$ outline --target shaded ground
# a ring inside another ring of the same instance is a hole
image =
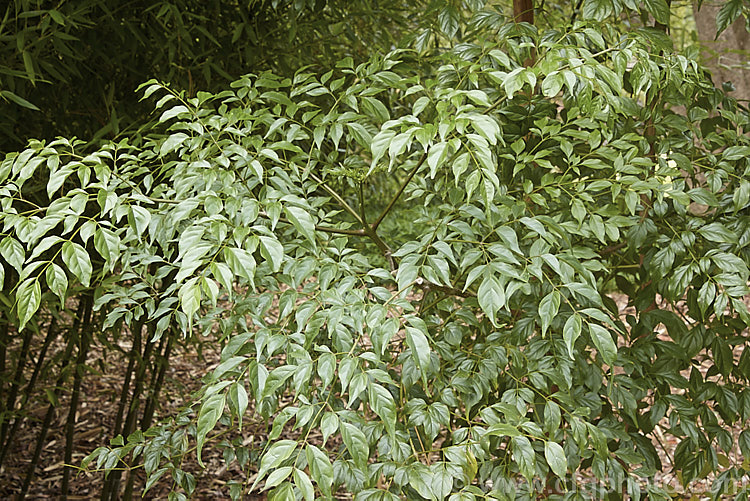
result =
[[[127,357],[110,352],[105,356],[99,351],[90,353],[87,364],[91,372],[85,377],[76,420],[76,440],[72,463],[79,464],[83,458],[97,447],[108,442],[115,418],[122,381],[127,365]],[[219,358],[219,351],[210,343],[205,343],[201,354],[180,348],[172,355],[156,417],[173,415],[189,398],[190,394],[201,386],[200,378],[214,367]],[[70,394],[61,395],[60,402],[46,441],[27,499],[55,499],[59,497],[62,476],[65,438],[64,433]],[[48,406],[48,400],[38,400],[29,405],[30,415],[15,438],[13,447],[0,474],[0,499],[9,499],[19,492],[35,447],[41,423]],[[184,469],[193,473],[197,481],[196,499],[228,499],[226,481],[243,479],[244,472],[224,469],[220,450],[209,447],[204,452],[205,471],[196,464],[186,463]],[[99,497],[104,478],[102,474],[77,472],[72,478],[70,499],[94,499]],[[146,494],[146,499],[166,499],[171,485],[170,479],[164,478]],[[136,499],[141,497],[139,488],[145,482],[142,470],[137,470]],[[46,381],[46,385],[52,385],[54,381]],[[252,430],[248,425],[243,431]]]

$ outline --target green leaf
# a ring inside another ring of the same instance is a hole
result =
[[[215,262],[210,265],[211,272],[213,276],[225,289],[225,290],[231,294],[232,290],[232,286],[234,279],[234,275],[232,271],[228,265],[222,262]]]
[[[644,4],[647,11],[651,14],[657,22],[666,26],[669,26],[670,16],[670,10],[669,5],[666,0],[644,0]]]
[[[567,461],[565,453],[562,447],[557,443],[549,441],[545,441],[545,457],[551,469],[556,475],[562,479],[566,479],[567,469]]]
[[[377,383],[369,382],[369,403],[374,412],[383,420],[387,431],[391,437],[394,437],[396,424],[396,406],[392,394],[385,388]]]
[[[112,270],[120,253],[120,238],[113,231],[100,227],[95,231],[94,238],[94,246],[99,253],[109,264],[110,271]]]
[[[586,0],[582,6],[583,16],[584,19],[592,19],[598,21],[602,21],[613,13],[611,0]]]
[[[718,222],[714,222],[702,227],[698,229],[698,233],[708,240],[713,242],[724,243],[737,243],[737,236],[722,224]]]
[[[243,384],[239,383],[235,383],[230,386],[228,393],[230,401],[237,412],[238,420],[238,426],[240,432],[242,429],[242,422],[244,414],[249,404],[249,400],[247,392]]]
[[[297,447],[297,442],[293,440],[280,440],[269,447],[265,454],[261,457],[260,466],[257,477],[250,490],[254,490],[257,485],[265,476],[269,471],[276,468],[284,461],[289,458]]]
[[[744,1],[742,0],[727,0],[722,6],[717,14],[716,22],[717,30],[715,41],[718,37],[725,29],[736,21],[742,12]],[[746,154],[742,156],[748,156]]]
[[[20,283],[16,291],[16,303],[19,322],[18,331],[22,330],[39,308],[41,300],[41,290],[39,282],[37,278],[30,278]]]
[[[425,388],[428,386],[428,375],[427,370],[430,363],[430,345],[426,336],[420,329],[410,326],[406,326],[406,339],[412,355],[419,370],[420,370]]]
[[[561,300],[561,294],[556,290],[554,290],[541,300],[538,311],[541,319],[542,335],[544,337],[548,328],[558,312]]]
[[[294,468],[293,473],[294,480],[297,487],[302,493],[303,497],[306,501],[314,501],[314,488],[310,479],[308,475],[304,471]]]
[[[449,38],[453,38],[458,31],[461,19],[458,10],[452,5],[449,4],[442,9],[438,15],[438,19],[440,30]]]
[[[361,146],[365,148],[369,147],[372,141],[372,136],[363,125],[355,122],[345,124],[357,143]]]
[[[321,379],[322,385],[324,388],[328,387],[333,380],[336,364],[336,358],[334,354],[326,352],[319,357],[317,364],[317,372]]]
[[[316,244],[315,235],[315,224],[310,214],[305,210],[298,207],[286,205],[284,207],[284,211],[289,219],[298,231],[314,245]]]
[[[92,265],[88,254],[83,247],[76,243],[66,241],[62,246],[62,257],[65,264],[72,274],[76,276],[84,287],[90,286],[90,280],[92,272]]]
[[[360,429],[356,426],[342,421],[340,424],[343,441],[356,465],[363,470],[365,469],[369,458],[369,448],[366,437]]]
[[[716,288],[713,281],[707,280],[700,289],[698,293],[698,303],[701,313],[705,314],[706,311],[710,306],[713,302],[716,295]]]
[[[501,437],[506,436],[514,437],[520,435],[519,431],[516,427],[512,425],[507,423],[500,422],[498,423],[494,423],[487,428],[487,434]]]
[[[128,215],[128,221],[131,227],[135,230],[137,235],[140,236],[145,232],[149,225],[151,220],[151,213],[146,209],[139,206],[131,206]]]
[[[561,90],[564,84],[564,78],[562,74],[557,72],[552,72],[545,77],[542,82],[542,93],[545,97],[552,98],[556,96]]]
[[[178,105],[167,110],[163,112],[159,119],[159,122],[164,122],[179,115],[183,113],[190,113],[187,107],[183,105]],[[173,135],[169,137],[174,137]]]
[[[192,321],[193,317],[200,307],[201,299],[202,295],[200,286],[198,282],[198,277],[194,277],[180,287],[178,294],[182,310],[188,318],[189,326],[192,326]]]
[[[380,158],[384,156],[390,144],[396,133],[391,130],[383,130],[374,137],[370,146],[372,154],[372,158],[370,170],[372,170],[376,165]]]
[[[606,364],[611,365],[614,363],[617,357],[617,348],[609,330],[597,324],[593,324],[589,323],[589,328],[593,342]]]
[[[725,149],[722,153],[722,159],[729,161],[735,161],[750,156],[750,146],[730,146]],[[721,10],[723,10],[727,7],[734,3],[739,3],[741,8],[742,0],[731,0],[724,4]],[[718,15],[721,16],[721,13]]]
[[[573,199],[571,206],[571,215],[577,220],[580,225],[584,220],[586,218],[587,212],[584,205],[581,200],[576,198],[577,199]]]
[[[576,313],[575,313],[569,317],[564,326],[563,331],[563,338],[569,353],[571,360],[574,360],[574,348],[575,342],[581,334],[582,328],[582,318]]]
[[[518,466],[521,473],[529,482],[535,475],[535,455],[534,450],[528,438],[522,435],[513,436],[511,440],[512,446],[512,457]]]
[[[470,115],[472,127],[492,145],[496,145],[499,138],[502,139],[502,132],[500,127],[497,123],[491,116],[476,114]]]
[[[497,325],[496,320],[496,312],[505,306],[506,301],[504,289],[498,280],[492,275],[486,275],[481,283],[477,292],[477,297],[480,306],[494,326]]]
[[[52,292],[59,297],[61,301],[61,305],[64,304],[65,297],[68,287],[68,279],[63,269],[55,263],[50,263],[45,275],[47,285]],[[0,284],[2,284],[2,280],[0,280]]]
[[[22,57],[25,69],[27,75],[29,80],[34,84],[36,79],[36,75],[32,58],[30,51],[23,50],[22,53]]]
[[[10,91],[6,90],[0,90],[0,97],[13,102],[18,105],[35,111],[41,111],[37,106],[23,98]]]
[[[336,414],[332,412],[326,412],[321,419],[321,423],[320,428],[323,435],[323,445],[327,440],[339,427],[339,420]]]
[[[412,132],[405,132],[395,136],[390,142],[388,149],[389,156],[391,159],[391,165],[396,157],[403,153],[411,144],[413,136]]]
[[[47,192],[50,199],[51,199],[56,191],[61,188],[65,181],[74,171],[72,167],[64,166],[60,168],[55,170],[50,176],[47,185]]]
[[[289,466],[285,466],[287,467],[282,467],[275,470],[270,473],[266,480],[263,490],[275,487],[285,480],[292,473],[293,467]]]
[[[714,194],[704,188],[694,188],[687,192],[690,197],[694,202],[712,207],[715,207],[719,205],[718,200]]]
[[[186,133],[179,132],[169,136],[162,144],[159,152],[160,156],[165,156],[175,150],[183,144],[189,137]]]
[[[711,346],[711,350],[714,357],[716,367],[718,368],[720,373],[724,376],[729,376],[731,373],[734,366],[734,360],[732,350],[726,340],[716,337]]]
[[[25,260],[25,252],[22,244],[15,239],[9,236],[7,236],[0,241],[0,255],[20,274],[23,269],[23,264]]]
[[[224,250],[224,257],[228,265],[234,274],[237,276],[243,277],[252,283],[254,279],[256,267],[256,262],[252,255],[247,251],[241,248],[233,247],[226,247]]]
[[[750,429],[746,429],[741,432],[737,441],[741,452],[743,457],[747,458],[750,457]]]
[[[498,235],[508,247],[516,253],[521,254],[521,251],[518,244],[517,235],[515,231],[511,227],[507,226],[501,226],[495,229],[495,231]]]
[[[283,246],[281,244],[277,239],[266,236],[259,236],[261,254],[265,259],[265,260],[270,262],[272,271],[277,272],[280,268],[283,260],[284,254]]]
[[[53,20],[58,24],[62,26],[66,25],[65,24],[65,17],[58,11],[54,9],[49,9],[48,13]]]
[[[427,157],[427,163],[430,168],[430,177],[434,178],[436,174],[438,169],[444,161],[446,156],[448,144],[447,142],[442,142],[436,144],[431,147]]]
[[[523,87],[524,83],[522,76],[523,68],[517,68],[507,74],[503,80],[503,87],[507,95],[508,99],[512,99],[513,95],[519,90]]]
[[[416,490],[417,492],[422,498],[434,501],[437,499],[433,491],[433,482],[434,476],[430,470],[424,465],[420,463],[417,463],[408,469],[408,480],[409,486]]]
[[[530,229],[538,234],[539,236],[544,237],[546,236],[546,231],[542,223],[537,219],[527,217],[523,217],[518,220]]]
[[[333,467],[327,454],[314,445],[308,444],[306,448],[306,456],[312,478],[319,486],[324,495],[331,496],[331,489],[334,479],[334,472]]]
[[[197,428],[197,460],[201,467],[205,467],[202,461],[201,456],[202,448],[205,442],[208,433],[214,429],[223,412],[225,404],[225,393],[218,393],[212,395],[205,400],[201,406],[198,417]]]
[[[453,474],[452,476],[451,471],[446,462],[439,462],[432,465],[430,469],[433,475],[432,490],[437,500],[443,500],[452,492],[454,484]]]

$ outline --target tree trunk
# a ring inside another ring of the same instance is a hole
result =
[[[514,22],[526,22],[533,25],[534,23],[534,11],[533,0],[514,0],[513,4],[514,10]]]
[[[716,33],[716,18],[722,3],[710,0],[705,0],[699,10],[694,4],[694,14],[699,40],[702,47],[703,64],[711,71],[713,80],[715,86],[721,89],[724,82],[731,81],[736,90],[729,94],[737,99],[746,100],[750,99],[750,70],[740,68],[748,59],[748,51],[750,51],[750,33],[746,30],[744,17],[741,16],[720,35],[718,40],[714,41]]]

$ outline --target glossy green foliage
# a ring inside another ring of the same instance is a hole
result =
[[[504,25],[483,37],[478,15],[474,40],[437,54],[402,49],[355,66],[348,57],[323,74],[302,70],[288,78],[269,73],[243,76],[223,92],[189,98],[155,81],[142,85],[141,94],[156,103],[158,122],[138,147],[121,140],[84,154],[75,141],[36,142],[0,163],[5,299],[21,327],[41,308],[87,286],[96,288],[96,308],[108,314],[105,328],[141,320],[153,325],[156,339],[177,327],[184,337],[219,332],[223,346],[221,362],[205,378],[205,386],[181,415],[92,452],[83,467],[109,469],[140,457],[150,485],[169,474],[181,495],[191,495],[196,480],[180,468],[181,456],[219,446],[253,481],[227,487],[233,498],[267,491],[270,499],[311,499],[349,492],[357,499],[536,499],[540,492],[554,499],[598,499],[601,492],[638,499],[670,499],[664,485],[642,482],[666,467],[653,444],[662,433],[681,439],[670,458],[684,483],[716,473],[717,494],[747,473],[748,464],[728,459],[750,455],[747,433],[731,434],[750,419],[750,353],[747,349],[750,174],[747,111],[715,89],[694,58],[674,52],[650,31],[620,33],[610,25],[578,23],[574,29],[538,31],[528,26]],[[262,443],[242,444],[248,421],[268,423]],[[612,298],[615,293],[630,306],[622,313]],[[219,442],[226,426],[239,438]]]

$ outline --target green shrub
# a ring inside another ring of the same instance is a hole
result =
[[[460,45],[436,57],[400,50],[355,67],[348,58],[323,76],[301,70],[291,79],[267,73],[242,77],[227,91],[190,98],[155,82],[144,84],[144,97],[159,99],[160,124],[143,144],[112,143],[89,155],[79,155],[74,142],[36,143],[0,164],[4,233],[0,251],[15,273],[11,297],[21,328],[45,302],[68,297],[68,283],[96,288],[95,308],[107,314],[106,327],[147,323],[153,338],[219,333],[223,358],[182,415],[95,450],[83,466],[107,469],[142,463],[151,484],[163,475],[172,475],[176,498],[192,493],[196,480],[179,466],[187,455],[217,446],[249,473],[259,471],[253,484],[233,484],[232,497],[269,488],[272,499],[330,497],[337,492],[356,493],[356,499],[598,498],[600,492],[670,500],[666,486],[641,482],[666,467],[653,443],[656,429],[681,440],[671,457],[683,483],[715,474],[717,490],[747,472],[732,451],[750,457],[750,434],[730,431],[750,418],[747,288],[750,240],[747,111],[715,89],[693,58],[671,52],[660,34],[644,30],[623,35],[608,27],[582,24],[566,33],[508,25],[477,43]],[[253,451],[220,440],[219,422],[240,432],[249,419],[267,423],[267,435]],[[596,487],[578,483],[578,474],[590,475]],[[625,314],[612,297],[628,300]]]

